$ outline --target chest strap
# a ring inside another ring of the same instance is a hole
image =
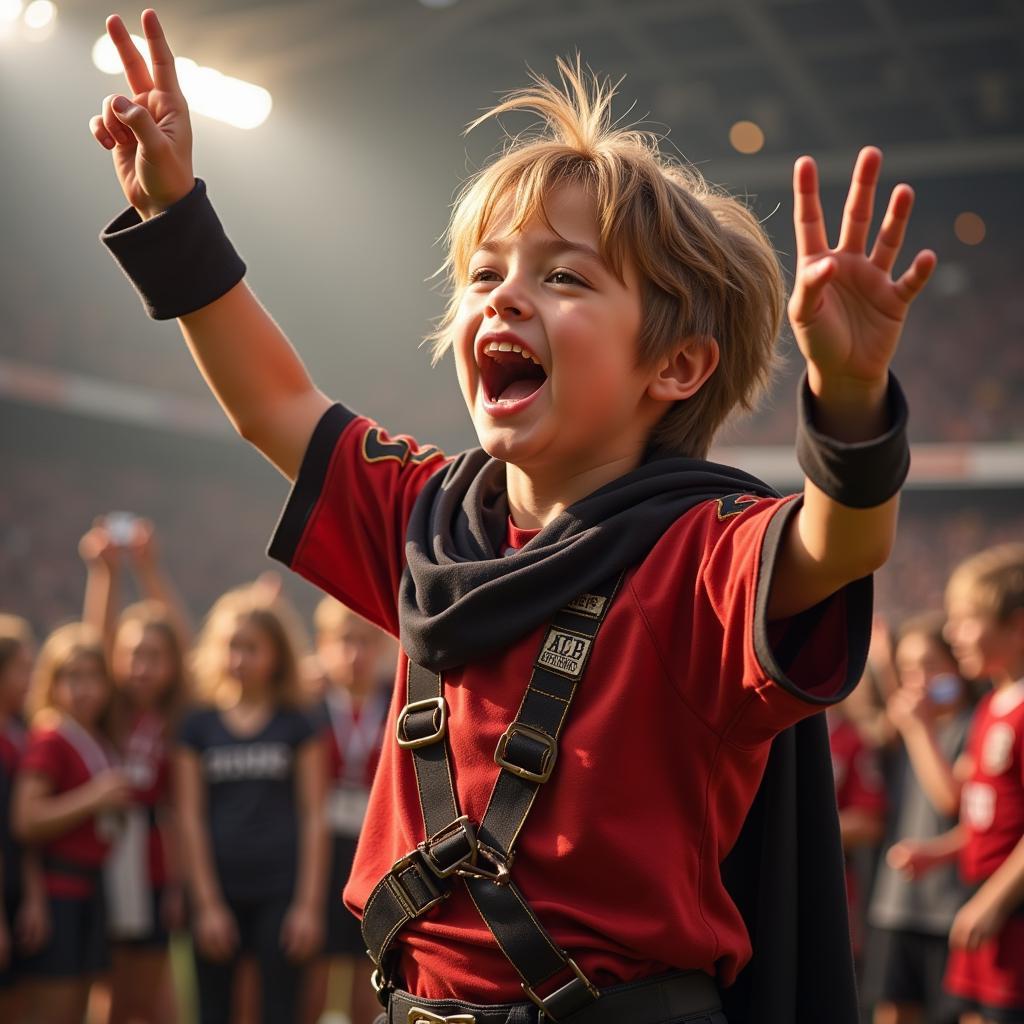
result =
[[[441,676],[409,661],[407,676],[407,704],[398,716],[396,742],[412,754],[426,839],[394,865],[368,896],[361,927],[369,954],[377,967],[374,980],[383,1003],[393,986],[388,963],[390,949],[401,927],[440,904],[450,894],[453,876],[463,879],[472,900],[501,949],[521,977],[523,990],[552,1021],[561,1021],[593,1003],[599,994],[565,950],[561,950],[535,915],[510,875],[517,840],[541,787],[551,778],[557,760],[558,740],[589,661],[596,637],[621,581],[621,574],[590,593],[580,595],[559,611],[544,633],[528,686],[516,716],[499,741],[493,758],[500,769],[482,821],[478,825],[460,813],[451,772],[447,739],[447,711]]]

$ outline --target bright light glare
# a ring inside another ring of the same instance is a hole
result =
[[[33,0],[25,10],[23,19],[27,28],[34,31],[43,30],[55,22],[57,15],[56,5],[50,0]]]
[[[23,0],[0,0],[0,25],[4,25],[11,24],[17,21],[21,14],[23,6]]]
[[[251,129],[259,126],[266,120],[272,109],[271,93],[261,87],[223,74],[215,69],[201,66],[189,58],[176,57],[175,65],[179,83],[192,111],[242,129]],[[123,69],[119,55],[109,36],[104,35],[98,39],[92,50],[93,63],[101,72],[118,75]],[[132,35],[132,41],[152,71],[146,39]]]

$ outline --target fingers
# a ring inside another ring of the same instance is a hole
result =
[[[120,56],[129,88],[135,94],[147,92],[155,87],[148,68],[119,15],[111,15],[106,22],[107,31]]]
[[[160,130],[149,111],[146,107],[131,102],[122,96],[108,97],[114,124],[131,137],[132,141],[137,140],[142,147],[145,154],[152,158],[161,150],[169,145],[168,140]],[[104,123],[108,130],[114,131],[112,125],[104,115]],[[107,108],[107,99],[104,103],[105,116]]]
[[[101,117],[102,125],[107,137],[113,140],[115,144],[125,146],[134,146],[137,140],[129,127],[122,122],[113,109],[113,101],[118,98],[116,94],[111,94],[104,98],[102,105],[102,113]]]
[[[789,315],[793,323],[804,324],[812,321],[821,304],[825,287],[834,275],[838,265],[834,258],[827,256],[799,269],[788,309]]]
[[[898,185],[892,192],[887,210],[870,256],[871,262],[888,273],[892,271],[903,243],[907,226],[914,201],[914,191],[908,185]]]
[[[153,76],[156,88],[164,91],[181,92],[176,75],[175,60],[155,11],[147,8],[142,15],[142,25],[149,47],[153,71]]]
[[[867,239],[873,215],[875,193],[882,160],[881,151],[874,147],[865,147],[859,153],[854,169],[845,207],[838,246],[839,250],[863,253],[866,249]]]
[[[828,245],[818,186],[817,168],[812,158],[805,156],[798,159],[794,167],[793,189],[794,193],[794,223],[798,257],[803,258],[812,258],[827,251]]]
[[[934,271],[937,261],[936,254],[930,250],[923,250],[918,253],[910,267],[899,279],[895,284],[895,290],[900,299],[906,303],[910,303],[922,290]]]

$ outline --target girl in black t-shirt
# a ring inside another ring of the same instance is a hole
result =
[[[247,587],[227,593],[213,607],[198,641],[194,665],[197,687],[207,703],[186,716],[180,731],[176,765],[179,817],[191,904],[201,1024],[225,1024],[231,1018],[233,983],[239,955],[250,952],[258,960],[263,1024],[292,1024],[299,1012],[301,963],[317,951],[322,940],[327,843],[322,813],[325,771],[322,741],[297,703],[298,681],[296,649],[281,602],[268,603],[261,591]]]

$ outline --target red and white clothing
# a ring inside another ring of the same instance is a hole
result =
[[[152,710],[134,714],[125,747],[122,768],[132,789],[135,804],[146,811],[148,824],[147,853],[148,880],[153,888],[163,887],[167,881],[165,849],[158,822],[160,810],[169,806],[171,799],[171,775],[170,754],[166,737],[166,722],[163,716]]]
[[[845,652],[852,633],[860,644],[869,629],[870,603],[858,589],[836,595],[784,674],[771,648],[788,624],[767,624],[764,615],[774,557],[794,501],[747,496],[735,502],[708,501],[682,515],[626,577],[598,636],[584,681],[561,739],[557,773],[540,793],[518,843],[513,877],[546,927],[595,985],[606,986],[678,968],[700,968],[729,984],[752,952],[742,919],[723,885],[719,865],[736,840],[758,787],[774,734],[844,695],[852,685]],[[318,425],[269,553],[379,626],[397,635],[396,595],[404,564],[404,540],[410,510],[425,481],[446,465],[444,458],[404,438],[391,438],[369,421],[336,406]],[[493,758],[498,739],[517,713],[545,627],[539,626],[510,648],[443,674],[451,758],[460,811],[480,822],[498,771]],[[456,885],[442,912],[420,916],[399,933],[400,969],[406,988],[420,996],[486,1003],[522,1000],[521,981],[498,948],[464,889]],[[425,836],[412,758],[393,741],[397,711],[404,705],[405,652],[400,657],[384,748],[345,902],[358,914],[377,881]]]
[[[327,811],[329,826],[334,835],[357,838],[364,822],[370,789],[378,764],[384,739],[384,729],[388,710],[389,698],[387,692],[375,691],[359,704],[354,703],[346,690],[333,687],[324,699],[324,715],[326,719],[329,783]]]
[[[966,748],[973,770],[961,793],[961,823],[967,830],[967,841],[960,855],[960,873],[967,884],[978,885],[987,880],[1024,838],[1024,679],[1008,687],[986,694],[976,709]],[[952,950],[944,983],[950,991],[986,1006],[1024,1010],[1024,906],[1019,906],[998,934],[975,951]]]
[[[114,766],[114,754],[104,740],[89,732],[68,717],[63,717],[59,723],[31,729],[19,771],[43,776],[51,784],[51,795],[61,795],[87,783],[97,774]],[[117,815],[107,814],[88,818],[61,835],[41,845],[40,850],[47,892],[52,896],[73,899],[86,899],[92,896],[118,826]]]

